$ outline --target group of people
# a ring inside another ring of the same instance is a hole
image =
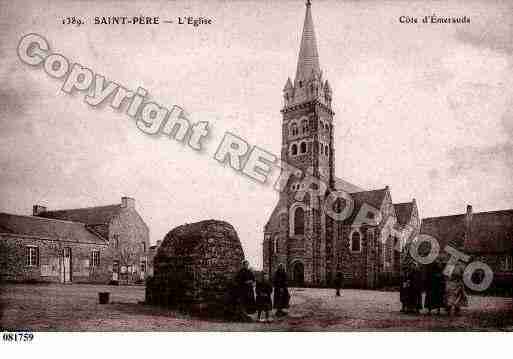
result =
[[[268,274],[263,274],[257,280],[254,274],[249,268],[249,263],[245,260],[242,264],[242,268],[237,274],[235,279],[237,290],[237,302],[241,311],[247,315],[257,313],[257,319],[260,321],[264,320],[261,315],[265,314],[265,321],[270,322],[269,313],[273,308],[277,310],[275,314],[278,317],[286,315],[285,309],[289,307],[290,296],[287,283],[287,275],[283,264],[280,264],[273,276],[272,284]]]
[[[440,263],[436,262],[427,268],[427,271],[423,273],[416,267],[408,269],[401,281],[400,296],[400,300],[402,305],[401,312],[412,313],[419,313],[424,306],[429,316],[434,309],[439,315],[441,309],[444,308],[450,316],[452,314],[459,315],[461,308],[468,306],[468,299],[460,270],[455,269],[449,278],[443,272],[443,268]],[[425,293],[425,299],[423,304],[422,297],[422,293]]]

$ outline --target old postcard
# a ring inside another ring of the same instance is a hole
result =
[[[0,325],[3,345],[30,344],[43,332],[396,332],[513,331],[513,3],[506,1],[366,1],[304,0],[192,1],[0,0]]]

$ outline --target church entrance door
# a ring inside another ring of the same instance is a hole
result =
[[[298,261],[293,266],[293,284],[296,286],[303,286],[304,284],[304,264]]]

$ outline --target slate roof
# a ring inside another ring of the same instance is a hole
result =
[[[469,244],[469,250],[472,252],[484,252],[488,251],[497,252],[513,252],[513,210],[508,210],[504,211],[484,212],[473,214],[472,218],[471,235],[471,240]]]
[[[466,214],[428,218],[422,219],[421,233],[429,234],[435,237],[439,242],[442,249],[445,245],[449,244],[457,248],[462,248],[467,253],[513,253],[513,210],[504,210],[500,211],[484,212],[473,213],[470,228],[470,239],[465,242],[466,220]]]
[[[364,189],[345,180],[337,177],[335,177],[335,188],[336,190],[340,190],[351,193],[364,191]]]
[[[27,216],[4,213],[0,213],[0,226],[8,230],[8,233],[30,236],[39,237],[43,239],[64,240],[80,243],[99,244],[108,244],[105,240],[88,229],[86,225],[82,223],[50,219],[33,216]]]
[[[354,203],[354,207],[352,215],[345,220],[344,221],[344,225],[351,225],[359,212],[363,204],[365,203],[379,210],[387,192],[386,188],[383,189],[357,192],[349,194],[352,196]]]
[[[49,211],[42,212],[39,216],[46,218],[58,219],[84,223],[90,225],[108,224],[112,218],[119,214],[121,207],[120,203],[115,205],[100,206],[94,207],[73,209]]]
[[[312,73],[318,74],[320,73],[319,58],[316,39],[312,17],[311,10],[311,6],[307,3],[300,48],[297,66],[295,81],[308,79]]]
[[[400,203],[394,204],[394,208],[397,220],[397,222],[401,225],[405,225],[409,223],[410,222],[413,210],[413,202],[408,202],[404,203]]]

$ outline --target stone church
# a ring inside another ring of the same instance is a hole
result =
[[[300,178],[291,176],[280,196],[277,204],[264,228],[263,255],[263,271],[273,273],[280,263],[284,264],[290,279],[296,285],[324,286],[330,284],[339,272],[343,275],[344,285],[365,288],[374,288],[399,275],[405,243],[419,233],[420,223],[416,201],[393,204],[390,187],[372,190],[366,190],[335,176],[335,147],[334,138],[335,124],[332,106],[332,88],[320,69],[318,52],[312,17],[311,2],[307,2],[296,74],[294,80],[288,79],[283,90],[284,102],[282,112],[282,144],[281,157],[283,161],[318,179],[327,185],[326,193],[339,190],[349,193],[354,203],[353,213],[343,220],[328,217],[324,206],[310,206],[310,202],[325,203],[327,196],[322,194],[317,198],[306,197],[303,201],[296,201],[296,194],[304,185]],[[380,212],[379,220],[360,223],[355,221],[357,212],[364,206],[370,206]],[[410,234],[406,239],[396,235],[397,230],[408,229]]]

